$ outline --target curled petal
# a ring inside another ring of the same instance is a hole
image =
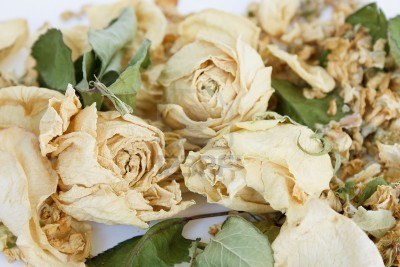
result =
[[[82,261],[89,256],[90,240],[90,226],[78,223],[63,213],[62,218],[69,222],[64,223],[61,231],[61,218],[51,211],[52,220],[43,214],[43,207],[51,200],[50,196],[56,192],[58,176],[52,169],[50,162],[40,155],[39,144],[35,135],[20,128],[12,127],[0,132],[0,182],[3,189],[0,194],[0,221],[17,237],[16,246],[11,254],[32,266],[84,266]],[[65,246],[59,246],[63,233],[73,239],[62,241]],[[56,208],[59,216],[62,213]],[[64,248],[69,245],[69,249]]]
[[[335,81],[328,73],[325,69],[319,66],[312,66],[305,63],[300,60],[297,55],[290,54],[280,49],[274,45],[269,45],[268,48],[271,53],[276,57],[282,60],[296,73],[316,90],[318,90],[324,93],[328,93],[332,91],[335,87]]]
[[[220,38],[230,38],[234,40],[240,37],[245,42],[254,48],[257,47],[260,30],[254,23],[242,16],[236,15],[218,10],[208,9],[203,11],[193,14],[188,17],[182,22],[179,25],[178,31],[181,36],[191,42],[202,36],[217,36]]]
[[[16,86],[0,89],[0,129],[1,129],[13,126],[24,128],[36,134],[39,134],[39,123],[47,108],[49,99],[54,98],[63,98],[63,95],[53,90],[35,87]]]
[[[273,36],[281,35],[285,33],[291,21],[295,15],[300,5],[300,0],[262,0],[259,7],[258,13],[258,17],[261,25],[264,31]]]
[[[309,202],[301,220],[297,225],[284,225],[272,245],[274,253],[275,266],[370,266],[384,266],[382,259],[377,248],[364,232],[350,219],[336,212],[330,208],[328,204],[321,200],[315,199]]]

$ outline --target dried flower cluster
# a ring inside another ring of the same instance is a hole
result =
[[[31,266],[83,266],[90,255],[92,230],[88,222],[130,225],[146,229],[150,221],[179,216],[180,212],[195,204],[187,191],[203,195],[207,200],[233,210],[247,212],[255,218],[263,218],[255,226],[268,237],[275,266],[400,266],[400,33],[400,21],[395,18],[389,21],[374,3],[362,8],[353,1],[305,0],[265,0],[249,5],[247,15],[241,16],[210,9],[185,16],[177,13],[177,0],[120,0],[112,4],[85,6],[79,13],[65,12],[62,19],[87,17],[89,24],[57,30],[46,24],[33,37],[29,37],[28,23],[21,18],[0,23],[0,250],[11,260],[20,260]],[[227,231],[228,223],[209,228],[216,240]],[[191,253],[192,263],[201,267],[208,248],[195,261],[197,242]],[[25,55],[25,62],[14,63]],[[23,71],[16,72],[18,63]]]

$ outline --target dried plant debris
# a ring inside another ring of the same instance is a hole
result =
[[[19,260],[30,266],[172,266],[178,264],[197,266],[400,266],[400,16],[388,19],[376,3],[360,6],[357,1],[301,0],[262,0],[249,5],[246,17],[211,8],[187,15],[179,14],[177,0],[118,0],[114,3],[84,6],[78,13],[64,12],[63,19],[86,18],[87,23],[57,30],[48,24],[30,37],[26,19],[0,21],[0,249],[9,261]],[[127,236],[125,241],[96,256],[91,255],[91,236],[97,234],[87,223],[120,224],[149,229],[143,236]],[[194,205],[193,192],[204,196],[208,202],[222,205],[230,211],[182,217],[180,212]],[[185,226],[202,218],[226,216],[225,223],[204,225],[204,234],[210,234],[210,241],[185,238]]]

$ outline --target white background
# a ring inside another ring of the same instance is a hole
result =
[[[59,16],[63,11],[79,11],[82,5],[92,3],[110,3],[114,0],[0,0],[0,21],[15,18],[24,18],[28,20],[32,34],[45,22],[49,22],[54,27],[68,26],[71,22],[67,24],[63,23]],[[129,226],[111,226],[92,223],[93,229],[92,250],[92,254],[95,255],[102,251],[111,247],[122,241],[145,232],[144,230]],[[215,8],[243,15],[249,2],[255,2],[251,0],[180,0],[179,9],[182,13],[188,13],[201,10],[207,8]],[[224,218],[219,218],[211,218],[189,223],[184,230],[184,236],[188,238],[202,237],[203,241],[209,240],[208,227],[213,224],[223,222]],[[198,204],[179,214],[180,217],[221,211],[225,210],[222,206],[205,203],[203,197],[192,195]],[[400,13],[400,4],[398,0],[379,0],[378,3],[385,13],[388,18],[392,17]],[[0,267],[17,266],[24,266],[20,262],[9,264],[6,260],[3,255],[0,255]]]

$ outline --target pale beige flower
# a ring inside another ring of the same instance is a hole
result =
[[[264,31],[273,36],[277,36],[281,35],[285,33],[291,21],[295,15],[297,10],[300,6],[300,0],[262,0],[259,7],[258,12],[258,18],[262,27]]]
[[[88,220],[110,224],[128,224],[138,226],[143,228],[148,226],[146,222],[153,220],[171,217],[194,203],[193,201],[182,201],[180,185],[169,177],[179,169],[179,165],[184,159],[184,139],[176,139],[166,145],[164,134],[157,128],[137,117],[129,114],[122,116],[117,112],[97,112],[94,105],[81,110],[74,95],[73,89],[69,87],[65,101],[51,103],[42,121],[40,141],[43,154],[50,154],[55,160],[56,170],[60,176],[62,190],[59,194],[60,205],[66,213],[79,220]]]
[[[36,134],[39,134],[39,123],[48,106],[49,99],[54,98],[63,98],[64,96],[60,93],[56,91],[43,88],[20,86],[16,86],[0,89],[0,130],[12,126],[16,126],[24,128]]]
[[[350,219],[336,212],[330,208],[328,204],[321,200],[313,199],[308,202],[307,209],[299,223],[295,225],[286,224],[282,227],[278,236],[272,244],[272,248],[274,252],[275,266],[279,267],[310,266],[364,266],[373,267],[384,266],[382,258],[377,248],[364,232]]]
[[[325,93],[332,91],[335,87],[335,81],[328,73],[325,69],[319,66],[313,66],[299,60],[298,56],[294,54],[290,54],[275,45],[269,45],[268,48],[272,55],[282,60],[297,74],[303,79],[315,90]]]
[[[58,176],[53,170],[49,161],[40,155],[39,145],[36,135],[17,127],[12,127],[0,131],[0,183],[2,189],[0,193],[0,220],[16,238],[16,247],[11,251],[5,250],[6,255],[22,260],[32,266],[84,266],[83,260],[89,256],[90,244],[90,227],[84,223],[80,223],[61,213],[57,206],[53,206],[49,215],[54,217],[50,219],[45,211],[47,206],[52,202],[50,196],[55,193],[57,188]],[[53,216],[57,212],[59,216]]]
[[[276,119],[272,120],[262,120],[236,123],[233,127],[210,141],[204,148],[197,152],[190,152],[185,163],[180,166],[185,179],[185,183],[189,190],[203,195],[207,197],[208,202],[221,204],[232,209],[263,213],[275,209],[292,215],[293,221],[296,216],[297,210],[302,208],[309,199],[319,197],[322,191],[329,188],[329,182],[333,175],[333,170],[330,158],[327,154],[321,155],[311,155],[312,152],[319,152],[323,149],[320,141],[313,138],[313,132],[306,127],[282,122],[286,119]]]
[[[193,143],[204,145],[208,139],[214,137],[225,127],[235,122],[250,120],[255,113],[266,111],[269,99],[273,92],[271,85],[271,67],[265,67],[260,57],[254,49],[240,39],[225,42],[219,39],[205,38],[196,41],[185,46],[169,59],[158,81],[165,87],[165,94],[166,104],[160,105],[159,109],[166,124]]]

